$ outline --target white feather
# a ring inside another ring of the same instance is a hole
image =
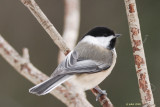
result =
[[[82,39],[82,42],[86,42],[92,44],[93,44],[104,47],[105,48],[109,46],[111,39],[112,39],[115,37],[111,35],[112,36],[104,37],[95,37],[88,35],[86,36]]]

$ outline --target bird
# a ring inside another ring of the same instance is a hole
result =
[[[29,89],[29,93],[35,94],[39,96],[44,95],[50,92],[58,86],[63,83],[67,81],[71,81],[74,85],[83,91],[85,91],[94,88],[96,89],[97,84],[98,85],[110,74],[114,67],[116,63],[117,56],[115,48],[116,43],[117,39],[120,35],[121,34],[115,34],[114,31],[106,27],[95,27],[88,31],[89,32],[84,35],[75,47],[65,58],[57,67],[51,75],[49,79]],[[101,94],[106,94],[103,90],[99,90],[97,91]],[[98,99],[97,97],[96,100]]]

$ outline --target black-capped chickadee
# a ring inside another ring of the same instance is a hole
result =
[[[75,85],[84,91],[93,88],[102,82],[111,72],[116,62],[116,57],[117,57],[115,49],[116,39],[121,35],[115,33],[111,30],[105,27],[95,27],[83,36],[82,38],[73,51],[70,52],[66,57],[62,63],[60,63],[53,73],[49,79],[29,89],[29,92],[38,95],[44,95],[48,93],[61,84],[68,80],[72,81]]]

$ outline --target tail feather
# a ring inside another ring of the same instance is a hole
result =
[[[53,77],[35,86],[29,89],[29,92],[33,94],[40,95],[44,95],[48,93],[61,84],[66,81],[72,76],[68,75],[63,76],[65,75],[61,75],[59,76]]]

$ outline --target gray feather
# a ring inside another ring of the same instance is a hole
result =
[[[75,49],[73,50],[75,51],[70,52],[62,63],[60,64],[59,65],[55,71],[56,72],[53,72],[52,76],[63,75],[69,75],[85,73],[95,73],[104,70],[108,69],[111,66],[113,57],[113,53],[112,51],[105,48],[93,45],[83,42],[81,43],[79,43]]]
[[[67,76],[61,75],[59,76],[53,77],[35,86],[30,89],[29,88],[29,92],[37,95],[44,95],[48,93],[58,86],[59,85],[69,79],[70,75],[65,75]]]

